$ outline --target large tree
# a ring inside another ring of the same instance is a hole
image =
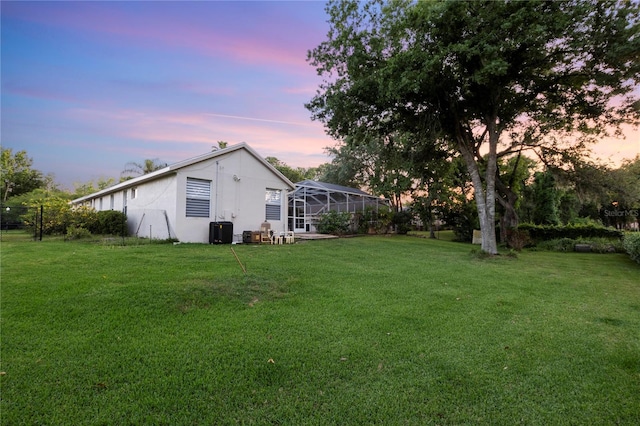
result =
[[[270,156],[265,158],[266,161],[279,171],[292,182],[295,183],[308,179],[314,179],[318,177],[319,170],[315,167],[311,167],[307,168],[301,167],[294,168],[288,165],[284,162],[275,157]]]
[[[547,152],[562,152],[570,147],[580,149],[596,138],[618,130],[622,122],[638,123],[638,100],[633,98],[633,91],[640,81],[639,5],[633,1],[578,0],[557,2],[547,1],[446,1],[414,2],[410,0],[363,2],[351,0],[330,2],[327,6],[330,28],[327,39],[309,53],[309,61],[324,78],[319,91],[307,106],[314,118],[325,123],[328,133],[339,140],[350,135],[356,141],[370,134],[384,135],[400,129],[428,135],[419,139],[425,144],[452,146],[463,157],[474,187],[474,195],[482,233],[482,251],[498,253],[495,234],[498,158],[529,149]]]
[[[91,181],[84,183],[74,183],[74,193],[72,194],[72,198],[79,198],[107,188],[114,185],[116,183],[114,178],[100,177],[102,178],[98,178],[96,182]]]
[[[416,141],[417,134],[413,132],[395,132],[388,135],[361,135],[354,140],[347,136],[347,142],[328,149],[333,158],[332,164],[339,176],[343,176],[347,186],[365,187],[369,191],[377,195],[381,195],[388,199],[395,211],[400,211],[404,203],[425,192],[429,186],[435,186],[435,182],[440,180],[445,168],[440,165],[449,159],[452,153],[442,150],[426,149],[434,146],[425,146]]]
[[[41,172],[32,168],[33,161],[24,150],[13,153],[13,149],[1,147],[0,150],[0,168],[1,172],[0,183],[0,192],[3,202],[6,202],[9,197],[22,195],[38,188],[45,187],[51,178],[44,178]]]

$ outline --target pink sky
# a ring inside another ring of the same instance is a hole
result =
[[[307,52],[325,39],[328,28],[323,2],[10,2],[2,1],[2,145],[15,151],[26,150],[39,171],[54,174],[55,180],[70,189],[77,183],[111,177],[118,179],[125,163],[154,157],[169,164],[208,152],[220,140],[233,144],[245,141],[262,155],[276,157],[294,167],[311,167],[330,161],[323,149],[336,143],[325,134],[321,123],[312,122],[304,104],[312,98],[321,80],[306,60]],[[627,140],[604,141],[596,149],[597,156],[615,161],[640,154],[640,132],[626,129]]]

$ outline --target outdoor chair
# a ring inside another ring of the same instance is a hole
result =
[[[264,222],[261,224],[260,231],[260,242],[263,243],[272,243],[271,232],[271,226],[269,222]]]
[[[284,233],[282,232],[278,233],[280,234],[273,233],[273,244],[284,244]]]
[[[287,231],[284,236],[284,243],[287,244],[293,244],[294,242],[294,232],[292,231]]]

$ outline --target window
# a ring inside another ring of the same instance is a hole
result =
[[[114,208],[115,199],[114,194],[111,194],[110,197],[110,210],[113,210]]]
[[[131,198],[132,200],[136,198],[137,196],[137,189],[138,188],[135,187],[131,188]]]
[[[191,178],[187,178],[186,195],[186,217],[210,217],[210,203],[211,181]]]
[[[266,207],[266,215],[265,213],[266,220],[281,220],[281,195],[282,191],[275,189],[267,189],[265,197]]]

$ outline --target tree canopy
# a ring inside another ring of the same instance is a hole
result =
[[[307,168],[300,167],[294,168],[288,165],[282,161],[275,157],[269,156],[264,159],[273,166],[292,182],[295,183],[307,179],[316,179],[319,177],[319,173],[321,173],[320,168],[313,167]]]
[[[125,169],[121,173],[121,181],[132,179],[134,177],[141,176],[161,169],[168,166],[166,163],[162,163],[159,159],[144,159],[142,163],[134,162],[129,162],[125,164]]]
[[[1,147],[0,166],[1,173],[0,186],[0,192],[2,197],[2,201],[6,202],[9,197],[22,195],[38,188],[45,186],[46,180],[41,172],[32,168],[33,161],[24,150],[13,153],[13,149]]]
[[[463,157],[471,179],[483,237],[482,251],[497,254],[495,231],[498,159],[524,150],[534,150],[542,157],[583,151],[588,143],[606,134],[616,134],[621,123],[639,123],[638,102],[633,92],[640,82],[639,8],[637,3],[592,0],[554,2],[460,1],[413,2],[409,0],[361,2],[351,0],[328,2],[330,28],[327,39],[309,53],[308,59],[324,79],[317,94],[307,105],[314,119],[322,121],[331,136],[357,143],[374,135],[387,135],[399,130],[415,133],[420,144],[452,147]]]

